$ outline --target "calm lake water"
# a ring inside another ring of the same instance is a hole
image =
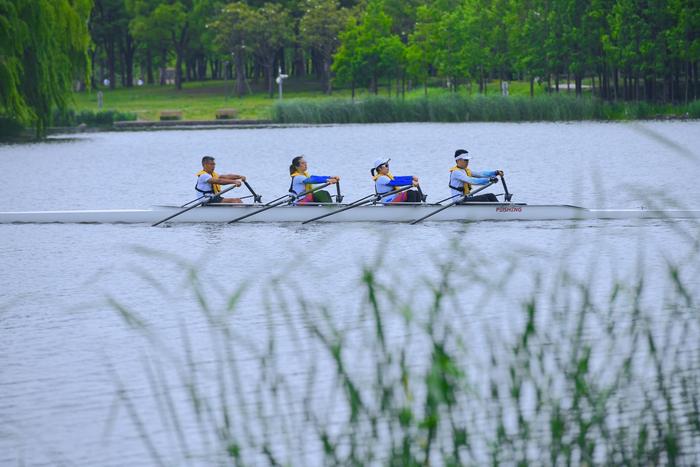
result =
[[[381,272],[399,296],[411,297],[418,310],[431,298],[420,288],[425,278],[436,280],[440,274],[435,264],[458,253],[458,263],[501,273],[514,260],[521,266],[501,287],[498,303],[471,303],[464,313],[479,322],[507,325],[533,286],[530,274],[555,275],[560,263],[589,280],[599,299],[607,297],[610,277],[632,277],[642,264],[649,277],[648,300],[660,299],[668,261],[681,261],[700,230],[698,221],[590,221],[582,222],[512,222],[398,224],[252,225],[182,225],[160,228],[137,225],[0,225],[0,465],[144,465],[153,462],[147,446],[118,396],[119,380],[147,425],[158,420],[158,406],[143,365],[153,347],[131,330],[109,300],[114,300],[148,320],[172,348],[181,348],[181,328],[184,315],[195,350],[209,345],[204,317],[192,311],[199,307],[190,290],[187,265],[195,265],[210,303],[220,306],[242,285],[246,290],[236,309],[237,331],[254,341],[270,331],[267,311],[279,309],[272,280],[281,279],[291,314],[300,310],[300,294],[313,303],[324,303],[339,320],[351,320],[362,306],[361,270],[381,256],[386,267]],[[631,208],[665,205],[697,209],[700,204],[700,122],[648,122],[644,123],[403,124],[223,130],[103,133],[58,137],[44,143],[0,146],[0,170],[7,175],[0,189],[0,211],[123,208],[143,208],[152,204],[183,203],[193,198],[194,175],[204,154],[217,157],[217,171],[243,173],[265,202],[284,194],[288,188],[288,166],[292,157],[304,153],[313,174],[339,175],[347,202],[372,192],[369,170],[375,157],[388,156],[394,175],[418,175],[430,202],[448,196],[447,179],[455,148],[469,149],[474,169],[503,169],[515,201],[537,204],[573,204],[588,207]],[[169,448],[172,436],[155,423],[150,436],[170,465],[185,464]],[[186,429],[196,432],[197,424],[184,422]],[[189,404],[184,396],[173,403]],[[201,363],[215,366],[216,358]]]

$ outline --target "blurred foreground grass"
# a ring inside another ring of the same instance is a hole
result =
[[[530,279],[521,283],[521,306],[503,306],[508,281],[519,273],[517,258],[491,268],[493,261],[461,238],[450,257],[470,254],[470,264],[441,259],[419,289],[403,283],[380,261],[366,265],[360,279],[364,300],[355,306],[314,303],[303,291],[303,285],[282,274],[270,278],[262,310],[239,309],[242,287],[219,305],[207,299],[206,282],[194,265],[176,259],[185,272],[196,307],[181,320],[179,341],[165,343],[155,322],[112,301],[127,325],[146,339],[152,349],[144,367],[161,411],[156,419],[140,413],[125,384],[114,373],[119,395],[157,464],[166,465],[193,458],[242,465],[700,465],[700,317],[698,313],[700,258],[696,223],[673,224],[686,240],[681,263],[667,262],[663,283],[650,283],[642,257],[636,274],[619,278],[599,265],[582,275],[563,264],[553,273],[523,271]],[[201,355],[201,346],[186,323],[189,319],[206,328],[207,353]],[[163,453],[152,437],[164,431],[174,434],[176,447]],[[202,438],[210,440],[203,452],[196,447],[184,420],[193,419]],[[256,332],[246,332],[240,321],[254,314]],[[612,277],[604,288],[596,287],[593,277]],[[481,316],[485,311],[502,319],[498,323]]]

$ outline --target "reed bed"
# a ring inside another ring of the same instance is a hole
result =
[[[365,298],[355,307],[313,303],[287,275],[272,278],[264,298],[263,318],[251,336],[240,321],[252,311],[239,309],[242,287],[221,303],[207,301],[205,286],[195,266],[177,259],[186,272],[195,309],[181,319],[178,343],[167,343],[145,316],[112,302],[127,324],[152,346],[144,366],[161,413],[157,419],[145,419],[121,378],[114,372],[119,396],[157,464],[171,465],[194,459],[238,465],[660,465],[700,465],[700,304],[697,231],[680,232],[688,241],[682,263],[668,262],[663,284],[655,283],[651,301],[643,257],[634,276],[617,277],[593,264],[587,274],[574,273],[563,263],[554,275],[520,270],[515,257],[495,268],[473,267],[492,262],[465,244],[473,263],[467,267],[439,258],[421,287],[402,286],[380,260],[365,267],[358,279]],[[504,307],[502,298],[514,277],[525,292],[515,307]],[[173,444],[165,450],[154,438],[155,433],[169,432]],[[507,319],[497,323],[480,316],[488,310]],[[611,277],[603,289],[592,277]],[[196,334],[188,320],[194,320],[205,331]]]
[[[642,102],[610,103],[594,98],[578,98],[562,94],[530,97],[518,96],[479,96],[445,95],[429,98],[413,98],[401,99],[382,97],[373,97],[363,100],[337,99],[292,99],[276,103],[272,109],[272,120],[279,123],[299,123],[318,124],[343,123],[435,122],[512,122],[537,121],[620,120],[662,118],[674,110],[681,117],[700,118],[700,100],[685,106],[669,107]]]
[[[78,112],[72,109],[54,110],[52,117],[52,125],[59,127],[69,127],[84,124],[90,126],[96,126],[100,127],[111,126],[114,122],[121,121],[136,121],[137,115],[131,112],[123,112],[112,110],[96,111],[86,110],[82,110]]]

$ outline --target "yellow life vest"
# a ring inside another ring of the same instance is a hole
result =
[[[466,175],[470,177],[473,175],[472,174],[471,170],[467,167],[466,169],[462,169],[457,166],[455,166],[449,170],[450,173],[459,170],[463,170],[466,174]],[[471,184],[464,182],[462,188],[464,195],[468,195],[470,193],[471,189]],[[457,190],[460,188],[454,187],[450,184],[450,188]]]
[[[294,182],[293,180],[295,176],[303,176],[308,179],[310,176],[309,172],[305,172],[301,173],[297,171],[296,171],[290,175],[292,179],[292,187]],[[305,184],[305,190],[303,191],[310,191],[314,188],[312,184]],[[291,185],[290,187],[290,191],[292,191]]]
[[[394,176],[390,173],[392,172],[388,172],[385,176],[387,176],[390,180],[394,180]],[[372,177],[374,182],[376,183],[377,179],[383,175],[379,174],[378,174]],[[395,190],[399,190],[399,187],[392,187],[394,191]],[[375,190],[376,192],[376,187]]]
[[[211,184],[213,193],[215,195],[221,191],[221,186],[217,184]],[[202,174],[209,173],[204,170],[202,170],[195,174],[197,178],[198,177],[202,175]],[[218,178],[218,174],[216,172],[212,172],[211,175],[214,178]]]

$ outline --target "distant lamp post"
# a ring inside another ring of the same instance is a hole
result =
[[[287,74],[282,74],[281,71],[281,67],[282,66],[278,67],[278,76],[276,79],[277,85],[278,83],[279,95],[279,96],[280,101],[283,97],[283,80],[289,77],[288,76]]]

